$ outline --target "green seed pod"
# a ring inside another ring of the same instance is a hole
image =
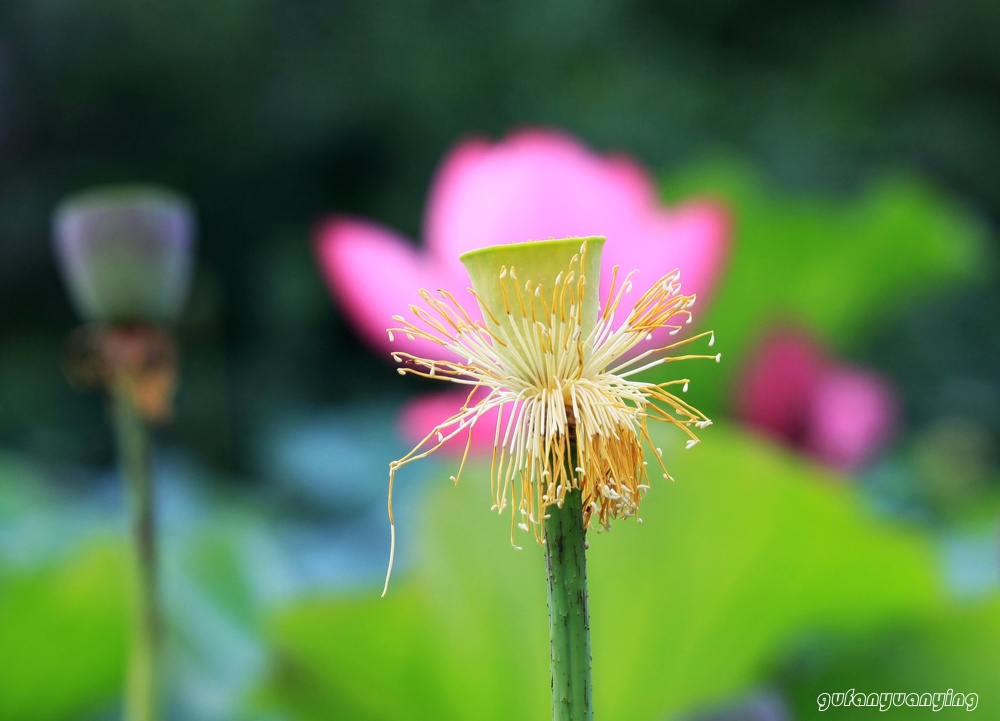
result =
[[[53,229],[57,260],[77,311],[86,321],[104,323],[171,323],[177,319],[186,297],[191,271],[195,229],[194,211],[190,203],[178,194],[157,186],[132,185],[98,188],[72,196],[59,205],[54,214]]]
[[[587,252],[580,258],[584,266],[577,269],[576,275],[585,279],[582,293],[583,305],[580,315],[582,322],[581,330],[584,337],[589,334],[598,318],[601,262],[601,253],[606,239],[596,236],[581,238],[567,238],[496,245],[467,252],[460,256],[484,310],[486,321],[503,317],[510,309],[520,313],[523,304],[516,299],[525,292],[524,281],[530,280],[534,290],[540,286],[550,293],[557,284],[556,278],[564,279],[572,257],[581,256],[583,245],[587,244]],[[545,302],[531,296],[530,291],[523,308],[530,314],[532,306],[541,318]]]

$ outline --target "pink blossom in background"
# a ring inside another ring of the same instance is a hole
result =
[[[368,220],[346,216],[329,217],[317,230],[316,249],[323,274],[333,295],[356,330],[377,351],[403,350],[429,359],[447,352],[430,342],[397,337],[391,344],[385,329],[394,324],[390,317],[403,312],[418,299],[417,290],[444,288],[464,300],[469,282],[458,257],[462,252],[494,244],[559,237],[601,235],[606,237],[602,275],[602,298],[610,285],[612,265],[620,265],[623,272],[638,268],[640,285],[679,267],[684,291],[699,294],[695,312],[703,307],[722,270],[728,250],[730,225],[727,213],[715,203],[697,200],[669,210],[659,204],[655,184],[645,169],[626,156],[596,154],[572,137],[556,131],[524,130],[495,143],[479,138],[461,141],[444,158],[433,180],[424,219],[424,246],[419,248],[395,231]],[[417,441],[465,401],[450,390],[413,401],[400,418],[405,436]],[[492,448],[492,423],[477,423],[476,448]]]
[[[742,421],[764,433],[802,450],[828,465],[844,471],[853,471],[872,459],[891,437],[897,418],[896,396],[884,379],[872,371],[838,362],[821,346],[802,331],[787,329],[767,334],[738,382],[734,412]]]

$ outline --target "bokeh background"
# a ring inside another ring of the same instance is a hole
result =
[[[727,268],[697,325],[716,329],[725,363],[692,373],[691,399],[717,420],[694,452],[667,454],[678,484],[653,488],[641,526],[623,523],[591,545],[596,710],[601,719],[813,719],[821,691],[977,692],[980,718],[1000,718],[1000,477],[1000,288],[996,255],[1000,194],[1000,5],[986,0],[621,2],[326,2],[311,0],[6,1],[0,5],[0,720],[116,719],[124,656],[123,517],[104,403],[72,389],[62,372],[66,338],[77,324],[51,255],[50,211],[66,194],[105,182],[153,181],[187,193],[199,213],[198,271],[180,335],[183,379],[174,425],[159,434],[156,464],[162,513],[172,719],[542,719],[549,711],[541,553],[513,552],[473,473],[453,489],[447,458],[411,468],[397,502],[407,538],[390,598],[377,599],[388,546],[384,504],[387,462],[408,450],[394,422],[405,400],[428,387],[399,378],[385,358],[366,347],[327,291],[313,251],[314,227],[331,212],[372,218],[419,242],[428,188],[440,159],[470,133],[497,140],[524,126],[560,129],[599,152],[626,152],[650,169],[669,205],[697,196],[723,204],[733,223]],[[790,330],[816,353],[863,372],[893,399],[892,429],[847,470],[815,457],[796,429],[776,440],[745,406],[745,386],[779,333]],[[820,717],[853,718],[851,710],[831,709]]]

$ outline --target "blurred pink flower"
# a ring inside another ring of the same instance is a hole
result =
[[[897,401],[894,393],[885,381],[873,371],[840,363],[816,342],[799,329],[785,329],[766,335],[754,357],[750,359],[737,388],[735,410],[737,417],[766,434],[804,451],[826,464],[844,471],[853,471],[871,459],[891,437],[897,418]]]
[[[685,294],[695,292],[703,305],[723,267],[729,243],[729,217],[721,207],[708,201],[690,202],[671,210],[659,205],[655,182],[636,161],[621,155],[599,156],[570,136],[554,131],[524,130],[494,144],[479,138],[462,141],[445,157],[432,184],[424,224],[425,247],[420,249],[392,230],[368,220],[336,215],[322,223],[316,234],[316,252],[329,288],[358,332],[377,351],[405,350],[423,358],[441,357],[442,347],[420,340],[389,342],[386,331],[395,315],[407,310],[416,288],[447,289],[460,298],[469,283],[458,256],[465,251],[496,244],[554,237],[602,235],[607,238],[602,277],[602,298],[607,292],[614,264],[626,269],[639,268],[650,281],[678,267]],[[402,431],[410,439],[420,439],[466,399],[448,391],[415,400],[401,414]],[[493,433],[485,430],[474,441],[474,448],[492,448]]]

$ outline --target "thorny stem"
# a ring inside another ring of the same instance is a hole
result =
[[[545,525],[545,550],[547,570],[553,721],[588,721],[592,720],[591,656],[586,578],[585,537],[582,509],[582,494],[580,489],[574,489],[566,493],[561,507],[554,504],[547,507]],[[567,463],[575,456],[575,443],[571,443]]]
[[[155,721],[158,717],[158,657],[160,624],[157,588],[156,548],[152,483],[149,465],[150,442],[147,424],[135,404],[133,390],[126,373],[119,373],[112,383],[113,408],[120,466],[131,529],[131,631],[125,695],[125,721]]]

